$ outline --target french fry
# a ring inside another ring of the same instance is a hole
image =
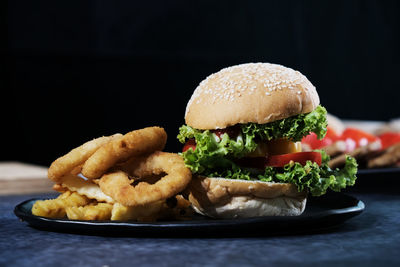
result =
[[[158,218],[160,210],[162,209],[165,202],[163,201],[157,201],[157,202],[149,204],[130,207],[125,206],[119,203],[115,203],[112,212],[111,220],[116,220],[125,221],[129,220],[148,221],[156,221]]]
[[[39,200],[35,202],[32,208],[32,214],[38,216],[50,218],[64,218],[66,215],[66,207],[72,207],[83,206],[89,204],[90,200],[86,197],[78,194],[79,193],[67,191],[55,199],[45,200]]]
[[[110,220],[111,216],[111,212],[113,208],[113,204],[103,203],[99,203],[97,204],[90,204],[85,206],[75,207],[68,207],[66,208],[66,212],[68,219],[75,220]]]

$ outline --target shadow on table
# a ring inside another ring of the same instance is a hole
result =
[[[332,226],[325,227],[320,225],[314,229],[309,225],[303,230],[300,226],[295,229],[288,229],[284,230],[280,229],[274,230],[270,229],[263,231],[262,227],[254,227],[254,230],[248,229],[239,230],[228,227],[225,229],[210,229],[199,231],[198,229],[194,230],[186,229],[159,231],[146,230],[140,231],[122,231],[118,230],[112,231],[104,231],[85,229],[87,230],[73,229],[66,229],[44,226],[38,226],[30,225],[30,227],[40,231],[55,232],[82,235],[110,237],[143,238],[196,238],[249,238],[266,237],[289,236],[297,236],[316,235],[336,233],[343,233],[352,232],[368,228],[374,225],[374,220],[368,220],[367,224],[364,219],[362,223],[355,223],[357,219],[350,219],[352,220]]]

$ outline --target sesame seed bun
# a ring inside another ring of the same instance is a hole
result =
[[[210,178],[198,176],[194,178],[188,188],[189,194],[189,200],[196,212],[208,216],[215,218],[234,218],[264,216],[294,216],[302,214],[305,208],[307,192],[298,192],[297,188],[293,184],[283,183],[275,183],[256,181],[237,180],[221,178]]]
[[[185,120],[187,125],[200,130],[215,129],[221,129],[238,124],[251,123],[263,124],[313,111],[319,104],[319,97],[315,88],[307,78],[299,72],[280,65],[265,63],[249,63],[226,68],[206,78],[195,90],[186,107]],[[305,210],[307,192],[298,192],[296,185],[285,183],[273,183],[258,181],[235,180],[217,177],[205,177],[199,176],[194,178],[188,188],[189,200],[197,213],[216,218],[230,218],[264,216],[286,216],[299,215]]]
[[[240,123],[247,123],[251,122],[262,124],[304,113],[312,112],[319,104],[319,97],[315,88],[307,78],[299,72],[281,65],[265,63],[250,63],[229,67],[207,77],[195,90],[187,105],[185,116],[186,124],[197,129],[222,129]]]

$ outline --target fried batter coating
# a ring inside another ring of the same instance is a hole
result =
[[[178,195],[173,198],[170,198],[175,202],[173,206],[169,205],[168,200],[170,200],[169,198],[166,203],[168,207],[168,209],[164,210],[164,213],[162,217],[165,219],[180,220],[186,220],[190,219],[193,214],[194,211],[191,207],[191,203],[181,195]]]
[[[69,220],[106,220],[129,221],[152,222],[162,219],[174,219],[174,220],[186,218],[190,213],[189,211],[190,203],[181,196],[172,197],[169,202],[173,202],[173,205],[167,201],[158,201],[154,203],[132,207],[123,206],[122,204],[118,203],[113,204],[105,203],[92,203],[84,206],[74,207],[66,207],[66,214]]]
[[[119,203],[115,203],[112,212],[111,220],[128,221],[128,220],[147,221],[155,221],[159,218],[159,214],[165,203],[164,201],[157,201],[157,202],[145,205],[141,205],[133,207],[128,207],[123,205]]]
[[[143,177],[167,173],[162,178],[155,183],[151,184],[145,181],[141,181],[136,185],[131,185],[132,182],[129,178],[128,174],[122,171],[117,171],[104,175],[101,179],[99,185],[103,192],[111,197],[117,202],[127,206],[132,206],[143,205],[166,199],[176,195],[186,187],[190,181],[192,176],[191,172],[185,165],[182,157],[177,154],[157,151],[147,157],[138,160],[135,164],[136,168],[132,171],[134,176]]]
[[[165,146],[167,138],[167,135],[164,129],[159,127],[148,127],[143,129],[132,131],[108,143],[100,148],[91,156],[87,159],[82,168],[82,174],[89,179],[93,179],[100,178],[103,174],[117,163],[125,161],[132,157],[148,154],[158,150],[162,150]]]
[[[94,199],[100,202],[114,203],[114,200],[110,197],[102,192],[100,188],[97,184],[93,183],[92,180],[85,180],[82,178],[71,174],[63,177],[61,184],[61,186],[70,190],[78,193],[87,197],[91,199]]]
[[[68,207],[66,208],[66,212],[68,219],[75,220],[110,220],[111,216],[111,213],[113,209],[113,204],[105,203],[99,203],[97,204],[90,204],[85,206],[75,207]]]
[[[64,193],[68,191],[68,189],[59,184],[54,184],[52,188],[54,188],[52,189],[60,193]]]
[[[101,147],[109,142],[114,139],[123,136],[120,134],[116,134],[108,137],[100,137],[87,142],[80,146],[72,150],[65,155],[55,160],[51,165],[48,171],[48,178],[56,182],[60,182],[63,176],[72,172],[77,172],[77,168],[81,165],[94,153]]]
[[[191,179],[191,172],[184,164],[183,160],[178,154],[161,152],[166,143],[167,135],[164,129],[159,127],[149,127],[143,129],[132,131],[124,135],[118,134],[107,137],[101,137],[90,141],[72,150],[52,163],[48,171],[48,177],[56,183],[52,188],[62,194],[57,199],[36,201],[32,208],[32,214],[50,218],[67,218],[71,220],[83,220],[154,221],[168,219],[178,220],[187,218],[191,211],[190,203],[181,196],[176,196],[187,186]]]
[[[45,200],[39,200],[35,202],[32,208],[32,214],[38,216],[50,218],[61,218],[65,217],[66,213],[66,208],[69,207],[83,206],[89,204],[90,200],[86,197],[79,194],[75,192],[67,191],[55,199]]]
[[[159,201],[145,205],[141,205],[130,207],[124,206],[118,203],[115,203],[112,211],[112,215],[111,220],[115,220],[124,221],[132,220],[144,222],[152,222],[156,221],[160,219],[183,220],[188,218],[188,216],[192,215],[191,205],[189,201],[185,199],[180,195],[177,195],[167,200]]]

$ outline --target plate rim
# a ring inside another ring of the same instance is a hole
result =
[[[267,216],[246,218],[226,219],[217,219],[207,218],[200,220],[168,221],[152,222],[120,221],[91,221],[79,220],[57,219],[43,217],[34,215],[31,213],[26,213],[23,207],[29,203],[37,200],[41,200],[44,198],[32,198],[24,201],[16,205],[14,209],[14,213],[17,217],[31,225],[32,225],[31,221],[42,223],[52,224],[55,227],[65,225],[72,226],[81,225],[95,228],[98,227],[136,228],[161,229],[167,229],[172,228],[176,229],[183,228],[201,228],[203,224],[206,227],[220,227],[222,226],[229,227],[241,225],[241,226],[249,224],[249,225],[261,223],[270,223],[283,221],[293,223],[293,221],[301,223],[306,223],[310,221],[319,220],[336,215],[347,215],[351,218],[362,213],[365,209],[365,205],[363,201],[352,196],[342,193],[336,193],[343,197],[351,198],[355,204],[349,207],[328,209],[314,214],[302,216]]]
[[[380,168],[362,169],[358,169],[357,174],[363,175],[372,174],[379,174],[394,173],[399,172],[400,174],[400,167],[392,167],[388,168]]]

